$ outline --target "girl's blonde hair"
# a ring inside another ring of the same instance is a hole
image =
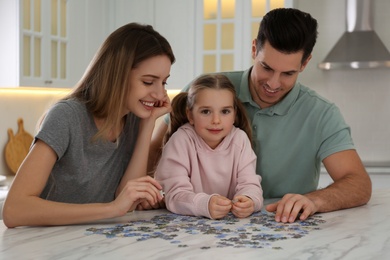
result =
[[[164,138],[164,144],[167,142],[174,132],[176,132],[178,128],[188,122],[187,114],[186,113],[187,109],[191,111],[196,101],[196,96],[201,90],[206,89],[229,90],[233,95],[233,102],[236,115],[234,125],[246,132],[252,144],[252,131],[249,120],[247,116],[246,111],[241,102],[238,98],[234,87],[230,80],[226,76],[219,74],[211,74],[209,75],[204,75],[197,78],[191,85],[188,92],[182,92],[175,96],[171,102],[172,110],[170,114],[170,122],[168,126],[168,130]]]
[[[149,58],[160,55],[166,55],[170,60],[172,64],[176,61],[170,45],[167,40],[149,25],[143,25],[136,23],[129,23],[119,28],[109,35],[98,51],[81,79],[76,85],[74,91],[63,99],[75,98],[86,104],[87,108],[95,117],[105,119],[102,127],[92,139],[101,138],[107,134],[112,127],[119,125],[122,119],[121,112],[128,98],[129,72],[136,67],[143,61]]]

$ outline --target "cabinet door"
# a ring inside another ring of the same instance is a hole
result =
[[[20,0],[19,10],[20,14],[20,48],[19,52],[20,58],[20,85],[24,86],[71,87],[76,83],[77,79],[73,69],[71,70],[70,58],[75,50],[70,48],[70,40],[76,38],[75,31],[69,30],[72,25],[71,15],[70,11],[75,10],[83,5],[83,1],[71,0]],[[84,46],[75,46],[72,48],[83,48]],[[82,28],[83,24],[78,25]]]
[[[186,85],[194,76],[194,58],[195,16],[195,2],[199,0],[133,0],[118,0],[110,2],[111,15],[110,24],[110,31],[114,31],[118,27],[130,22],[136,22],[144,24],[150,24],[169,41],[176,57],[176,62],[173,64],[166,88],[171,89],[180,89]]]
[[[0,46],[0,86],[4,86],[11,87],[19,85],[19,11],[19,2],[12,0],[0,0],[0,33],[1,37]]]
[[[292,7],[292,0],[202,0],[204,1],[197,1],[196,11],[197,9],[196,23],[197,27],[196,31],[196,74],[215,72],[221,71],[242,70],[249,68],[252,64],[251,53],[250,54],[252,40],[257,36],[257,31],[261,20],[265,13],[272,9],[280,7]]]

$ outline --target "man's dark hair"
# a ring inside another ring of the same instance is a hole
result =
[[[317,28],[318,25],[316,20],[309,14],[293,8],[277,8],[267,13],[263,18],[261,22],[256,40],[257,40],[256,47],[258,52],[262,49],[266,41],[274,48],[279,51],[288,54],[303,51],[302,63],[309,57],[316,42],[317,36],[318,35]]]

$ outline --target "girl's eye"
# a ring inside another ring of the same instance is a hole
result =
[[[200,114],[205,114],[206,115],[210,114],[210,110],[206,109],[199,111],[202,113]]]
[[[228,109],[224,109],[223,111],[222,109],[222,114],[228,114],[232,112]]]

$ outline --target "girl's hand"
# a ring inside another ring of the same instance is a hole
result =
[[[241,195],[238,195],[233,198],[232,204],[232,208],[231,210],[234,215],[239,218],[244,218],[250,216],[254,211],[254,202],[249,197]]]
[[[132,180],[128,181],[123,189],[117,197],[112,203],[118,211],[118,216],[123,216],[129,211],[133,211],[140,203],[144,203],[146,202],[152,205],[158,204],[163,198],[160,192],[162,188],[160,184],[154,179],[149,176],[145,176]]]
[[[231,202],[232,201],[227,198],[223,196],[217,195],[213,195],[210,199],[208,207],[209,209],[210,214],[213,219],[218,219],[222,218],[227,215],[230,211],[232,206]]]

